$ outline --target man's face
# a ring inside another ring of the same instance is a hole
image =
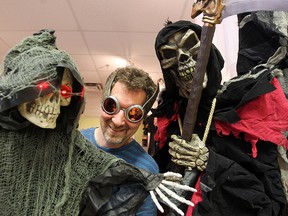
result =
[[[131,137],[135,134],[142,122],[142,119],[140,122],[134,123],[128,121],[125,116],[124,110],[120,109],[121,110],[117,113],[110,115],[106,113],[101,109],[100,124],[104,137],[106,141],[106,146],[110,148],[117,148],[126,144],[131,141]],[[143,105],[146,99],[146,95],[145,91],[141,90],[135,91],[129,91],[123,83],[117,82],[114,86],[111,92],[111,96],[115,97],[118,101],[121,108],[127,108],[132,105]]]

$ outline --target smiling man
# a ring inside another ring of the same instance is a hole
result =
[[[111,73],[107,80],[102,94],[101,103],[100,128],[89,128],[81,131],[84,136],[97,147],[105,151],[125,160],[125,161],[138,167],[149,171],[153,173],[158,173],[159,169],[157,164],[154,160],[140,145],[133,137],[147,114],[151,108],[158,94],[158,88],[148,74],[142,70],[132,67],[123,67],[125,68],[120,68]],[[157,210],[150,196],[149,196],[138,210],[136,215],[149,216],[157,215]]]

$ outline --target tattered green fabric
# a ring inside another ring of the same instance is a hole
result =
[[[2,216],[21,215],[66,215],[78,215],[81,198],[83,192],[89,180],[96,176],[104,173],[111,164],[119,160],[115,157],[97,149],[91,144],[77,131],[75,131],[75,139],[73,140],[61,131],[42,129],[35,126],[31,126],[23,130],[17,131],[0,130],[0,141],[1,145],[0,152],[0,211]]]

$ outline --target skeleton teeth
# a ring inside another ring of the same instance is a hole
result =
[[[53,107],[49,107],[49,113],[53,113]],[[54,114],[56,114],[55,112]]]
[[[47,116],[46,120],[47,118],[47,122],[54,122],[56,119],[56,115],[52,114],[48,114],[48,118]]]
[[[48,114],[49,113],[41,113],[43,114],[43,118],[47,118]]]

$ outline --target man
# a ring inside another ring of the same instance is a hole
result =
[[[153,173],[158,173],[159,169],[157,164],[151,156],[141,147],[137,141],[132,138],[138,129],[146,115],[152,106],[157,96],[158,90],[155,84],[148,74],[142,70],[132,67],[124,67],[116,70],[107,79],[102,96],[101,103],[100,128],[89,128],[81,131],[84,136],[97,147],[105,151],[125,160],[125,161],[138,167],[149,171]],[[150,197],[148,197],[137,212],[137,215],[157,215],[157,210]]]

